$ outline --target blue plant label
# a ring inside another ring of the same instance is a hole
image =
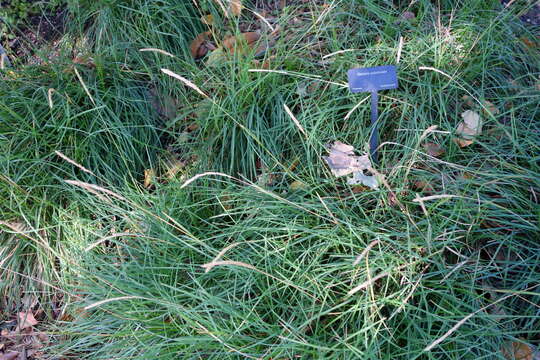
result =
[[[356,68],[348,70],[348,82],[350,91],[354,93],[361,92],[373,92],[383,90],[394,89],[398,87],[398,84],[396,67],[392,65],[364,68]]]

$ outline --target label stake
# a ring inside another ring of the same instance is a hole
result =
[[[398,88],[397,72],[395,66],[390,65],[365,68],[355,68],[348,71],[349,90],[354,93],[361,92],[371,92],[371,117],[372,131],[370,137],[370,154],[374,162],[377,162],[378,132],[378,126],[377,122],[378,114],[378,90],[386,90]]]

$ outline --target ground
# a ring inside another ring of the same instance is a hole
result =
[[[304,358],[345,359],[540,359],[540,204],[539,120],[540,70],[537,3],[524,1],[410,2],[282,0],[277,1],[161,1],[80,1],[33,18],[31,26],[19,29],[18,37],[1,41],[10,62],[0,74],[0,359],[167,359],[234,358],[281,359]],[[375,162],[368,158],[370,130],[368,94],[350,94],[347,85],[347,69],[388,64],[397,66],[399,88],[379,93],[380,158]]]

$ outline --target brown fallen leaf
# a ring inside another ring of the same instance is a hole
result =
[[[38,322],[31,311],[24,311],[18,313],[18,318],[17,316],[18,324],[15,331],[18,331],[23,330],[29,328],[38,324]]]
[[[425,142],[423,146],[427,154],[433,157],[439,157],[445,153],[445,149],[439,145],[432,142]]]
[[[454,143],[456,143],[460,148],[466,147],[472,144],[473,144],[474,141],[472,140],[468,140],[460,138],[453,138]]]
[[[244,53],[249,50],[255,48],[256,43],[260,38],[260,34],[256,32],[247,32],[241,34],[237,36],[230,36],[226,38],[223,42],[223,47],[233,54],[236,53]]]
[[[484,109],[484,113],[491,113],[492,115],[496,115],[499,113],[499,109],[492,103],[491,102],[486,100],[487,101],[483,101],[483,104],[487,111]]]
[[[533,356],[534,352],[530,345],[520,342],[514,341],[502,349],[502,352],[505,358],[509,360],[533,360]]]
[[[192,55],[195,59],[198,59],[205,56],[209,50],[214,50],[215,46],[210,42],[211,31],[207,31],[197,35],[190,45],[190,51]]]
[[[413,188],[417,190],[418,191],[429,194],[432,193],[434,193],[434,190],[432,185],[426,181],[422,180],[418,180],[413,183]]]
[[[472,97],[468,95],[464,95],[463,94],[462,99],[468,107],[472,107],[476,104],[475,103]]]

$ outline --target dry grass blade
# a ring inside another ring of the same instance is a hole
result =
[[[399,64],[401,56],[403,45],[403,38],[404,37],[400,36],[398,47],[396,63]]]
[[[352,265],[355,266],[359,264],[360,262],[372,248],[380,242],[381,241],[377,239],[377,240],[372,241],[362,252],[355,260]]]
[[[127,201],[128,201],[126,198],[120,195],[115,193],[112,191],[96,185],[78,181],[74,180],[63,180],[68,184],[80,187],[92,193],[97,195],[101,195],[101,193],[104,193],[112,196],[120,200]]]
[[[48,100],[49,108],[52,109],[53,107],[52,94],[55,90],[56,89],[50,88],[48,90]]]
[[[440,194],[442,195],[436,195],[428,196],[420,198],[416,198],[411,201],[416,202],[422,202],[426,201],[439,199],[454,198],[463,198],[463,197],[456,195],[444,194]]]
[[[222,176],[235,180],[239,180],[234,177],[223,173],[217,172],[206,172],[194,176],[186,181],[185,183],[181,185],[180,189],[184,188],[196,180],[202,177],[204,177],[210,175],[215,175]]]
[[[187,79],[171,71],[172,70],[162,68],[161,71],[166,74],[177,79],[181,81],[187,86],[193,89],[204,97],[209,98],[209,96],[205,94],[202,90],[193,83]]]
[[[294,288],[315,299],[317,298],[314,295],[299,287],[290,281],[278,278],[264,271],[258,269],[254,266],[243,262],[237,261],[222,260],[220,261],[213,261],[209,263],[200,266],[205,269],[205,273],[211,271],[214,267],[219,266],[226,265],[233,266],[237,266],[253,270],[271,278],[275,280],[283,283]]]
[[[55,153],[57,155],[67,162],[77,167],[83,171],[94,176],[96,176],[93,172],[83,166],[75,161],[69,158],[61,152],[57,150]]]
[[[393,271],[399,270],[411,265],[410,262],[409,264],[405,264],[397,267],[393,269],[382,273],[370,279],[350,290],[347,294],[347,296],[350,296],[354,294],[359,291],[364,289],[371,285],[378,280],[387,276],[391,274],[392,270]]]
[[[171,57],[175,57],[174,55],[166,51],[156,48],[143,48],[138,50],[141,52],[155,52]]]
[[[112,302],[117,301],[132,299],[144,299],[143,297],[137,296],[121,296],[123,297],[119,297],[102,300],[88,306],[84,307],[84,310],[89,310],[96,307]]]
[[[286,104],[284,104],[284,108],[286,112],[293,121],[302,134],[306,137],[307,140],[308,136],[308,135],[294,115]]]
[[[73,68],[76,75],[84,90],[95,107],[96,104],[89,90],[83,80],[76,67]]]

